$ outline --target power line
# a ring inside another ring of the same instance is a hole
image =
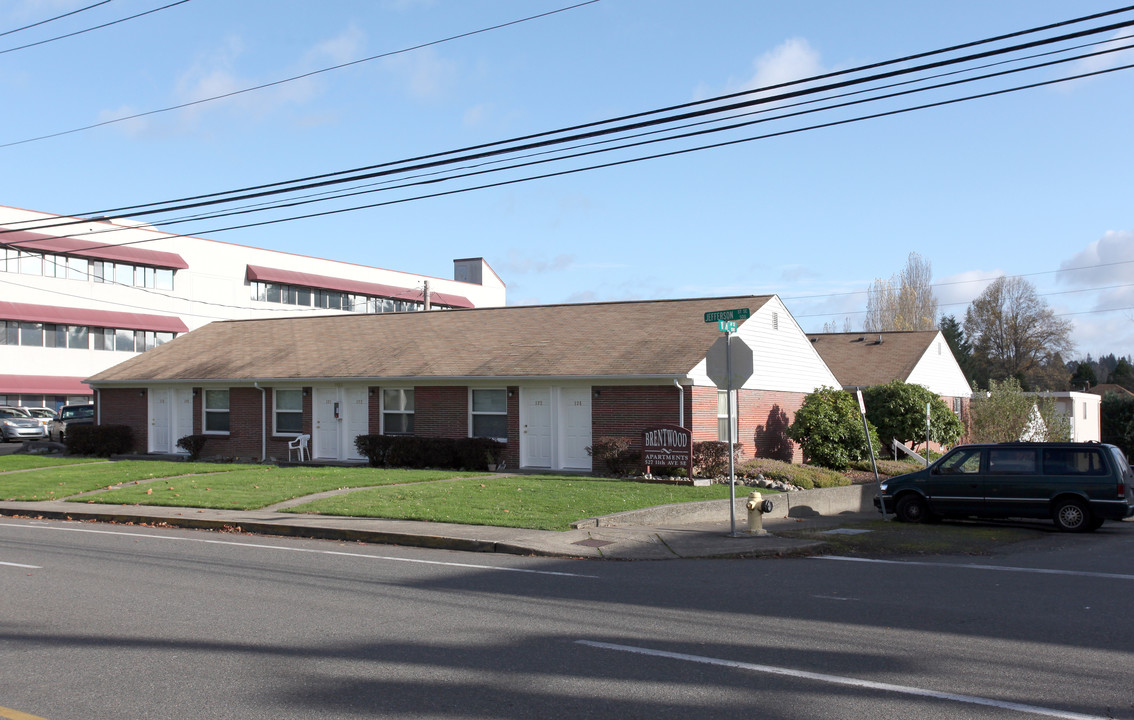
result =
[[[599,2],[601,0],[586,0],[581,3],[480,29],[466,32],[440,39],[316,70],[290,77],[210,97],[153,110],[134,114],[72,129],[0,144],[0,149],[62,136],[207,103],[296,81],[317,75],[392,56],[426,48],[557,14]],[[93,214],[105,214],[103,211]]]
[[[1134,63],[1065,77],[918,105],[778,131],[747,137],[575,168],[484,184],[319,212],[197,231],[196,235],[210,234],[328,216],[427,199],[563,176],[599,169],[608,168],[717,148],[790,135],[812,130],[833,127],[933,108],[1076,80],[1134,68]],[[41,221],[28,221],[8,225],[38,223],[33,229],[50,228],[91,222],[90,218],[43,225]],[[62,236],[73,237],[119,231],[121,227]],[[281,209],[301,204],[300,202],[279,202],[270,209]],[[242,213],[236,212],[218,213],[207,214],[206,219],[224,217]],[[109,247],[146,243],[153,238],[104,246]],[[406,184],[400,187],[434,184],[442,180],[433,180]],[[20,230],[0,230],[0,236]],[[16,243],[25,247],[32,240]],[[587,152],[572,157],[581,157],[595,152]],[[526,163],[508,169],[536,164]],[[170,224],[185,222],[174,220]],[[484,173],[469,173],[470,176]]]
[[[0,37],[2,37],[26,30],[56,21],[109,3],[113,0],[101,0],[101,1],[85,7],[53,17],[27,25],[0,33]]]
[[[766,104],[801,96],[913,73],[1101,33],[1134,25],[1134,21],[1121,22],[956,58],[895,70],[866,77],[776,95],[627,125],[629,121],[698,106],[712,105],[733,99],[894,65],[1079,23],[1134,10],[1134,5],[1114,10],[922,53],[778,84],[604,120],[449,151],[318,175],[161,202],[68,214],[81,217],[106,216],[137,212],[169,212],[200,206],[186,204],[193,201],[245,193],[241,196],[215,202],[231,202],[261,196],[248,193],[289,185],[297,186],[273,191],[277,193],[292,192],[324,184],[315,181],[338,178],[325,184],[352,182],[376,176],[356,174],[413,163],[418,165],[389,172],[401,172],[541,147],[685,120],[709,114],[723,114],[758,104]],[[462,157],[436,162],[424,162],[458,154]],[[602,130],[593,129],[619,123],[623,125]],[[573,134],[554,140],[545,139],[567,133]],[[476,153],[490,148],[499,148],[491,152]],[[515,145],[509,148],[499,149],[503,145]],[[345,175],[356,177],[340,178]]]
[[[160,207],[158,203],[146,205],[123,207],[89,213],[82,213],[78,215],[104,215],[126,210],[133,210],[149,208],[151,213],[161,213],[227,203],[267,196],[294,192],[337,184],[349,183],[417,170],[443,166],[454,163],[497,156],[525,150],[534,149],[631,130],[700,117],[705,115],[727,113],[753,106],[864,83],[920,71],[1003,54],[1021,49],[1030,48],[1127,27],[1134,25],[1134,20],[1082,30],[1052,38],[1047,38],[1013,46],[911,68],[906,68],[862,78],[755,99],[751,99],[743,102],[703,109],[693,112],[600,130],[595,130],[550,140],[545,140],[456,157],[394,168],[394,166],[415,162],[420,158],[386,163],[345,171],[258,186],[189,198],[184,200],[202,200],[201,202],[176,204],[166,207]],[[870,119],[900,112],[905,112],[972,99],[1041,86],[1047,83],[1036,83],[1002,91],[977,95],[885,113],[870,115],[845,121],[803,127],[741,140],[735,142],[744,142],[825,127],[863,119]],[[756,122],[765,122],[837,107],[847,107],[851,105],[936,88],[924,88],[880,97],[840,104],[817,110],[812,110],[718,128],[697,133],[690,133],[660,139],[669,140],[691,137],[695,135],[732,129]],[[1034,65],[1030,67],[990,74],[986,76],[942,84],[934,87],[939,88],[955,84],[994,77],[999,74],[1039,68],[1051,64],[1127,49],[1123,48],[1110,48],[1073,58],[1069,58]],[[473,149],[504,145],[533,138],[558,134],[565,131],[560,130],[479,146],[474,146]],[[1065,82],[1069,80],[1129,68],[1125,66],[1121,68],[1112,68],[1068,78],[1059,79],[1051,82]],[[89,222],[85,219],[61,222],[49,225],[37,224],[41,228],[56,227]],[[421,157],[424,159],[437,158],[465,151],[463,149]],[[823,75],[783,84],[788,85],[811,82]],[[716,102],[738,95],[734,94],[710,99],[702,102]],[[213,200],[204,199],[241,192],[245,194]],[[760,88],[740,94],[745,95],[758,92],[763,92],[781,85],[770,88]],[[587,127],[615,122],[620,119],[618,119],[576,127]],[[272,206],[276,209],[292,206],[296,203],[282,203]],[[631,145],[622,145],[611,149],[624,149],[647,143],[636,143]],[[373,171],[346,177],[329,178],[368,170]],[[701,146],[694,149],[705,149],[722,146],[718,144]],[[571,157],[580,157],[589,153],[581,153],[556,159],[561,160]],[[668,155],[660,154],[645,157],[639,159],[652,159]],[[218,213],[212,217],[223,217],[233,213]],[[372,208],[377,205],[363,205],[356,209]],[[515,169],[525,165],[514,165],[503,169]],[[596,165],[586,169],[595,169],[609,165]],[[300,219],[319,215],[305,215],[294,218]],[[230,229],[246,228],[250,225],[241,225]],[[897,61],[888,61],[874,65],[890,64]],[[470,189],[480,189],[494,185],[488,185]],[[549,175],[542,175],[532,179],[545,178]],[[437,195],[426,195],[414,200]],[[626,162],[637,162],[636,158]],[[28,220],[26,224],[37,223]],[[166,222],[176,224],[176,220]],[[292,187],[279,187],[290,184]],[[318,182],[306,182],[314,179]],[[726,118],[715,121],[723,122]],[[295,185],[304,182],[308,184]],[[526,163],[530,165],[537,163]],[[177,203],[182,201],[171,201]]]
[[[170,4],[117,20],[47,39],[11,48],[0,50],[0,54],[4,54],[42,45],[83,34],[108,27],[141,17],[164,10],[189,2],[191,0],[177,0]]]

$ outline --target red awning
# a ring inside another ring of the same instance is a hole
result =
[[[58,237],[23,231],[10,231],[0,234],[0,244],[37,252],[60,253],[77,256],[171,269],[188,269],[188,264],[176,253],[145,249],[132,245],[117,245],[74,238]]]
[[[0,394],[64,395],[90,395],[94,393],[90,387],[82,383],[83,378],[79,377],[28,375],[0,375]]]
[[[252,281],[277,283],[357,294],[396,299],[423,301],[423,290],[339,278],[251,265],[247,265],[247,280]],[[461,296],[432,292],[431,297],[434,302],[447,306],[469,308],[475,307],[472,302]]]
[[[188,332],[188,328],[178,317],[136,313],[109,311],[19,303],[0,301],[0,320],[7,320],[128,329],[180,333]]]

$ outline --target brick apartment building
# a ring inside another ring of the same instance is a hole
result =
[[[586,449],[595,437],[620,436],[639,439],[644,426],[678,423],[692,430],[694,442],[727,438],[728,396],[708,379],[707,354],[723,333],[704,314],[724,309],[747,308],[751,312],[734,334],[753,350],[753,373],[734,394],[732,418],[744,454],[802,460],[784,432],[806,395],[821,386],[838,386],[837,380],[776,295],[629,302],[464,309],[427,313],[418,312],[215,322],[87,379],[96,394],[98,422],[131,425],[139,452],[176,453],[176,439],[187,434],[210,434],[205,455],[255,460],[287,459],[287,444],[301,434],[311,434],[311,453],[316,460],[361,460],[353,441],[360,434],[410,434],[435,437],[492,437],[506,442],[508,467],[589,470],[592,464]]]

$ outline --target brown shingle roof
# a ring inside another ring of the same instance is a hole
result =
[[[828,333],[808,334],[813,346],[843,387],[857,386],[864,387],[885,384],[895,379],[906,381],[916,365],[928,349],[933,340],[938,334],[938,330],[871,333]]]
[[[1129,397],[1134,396],[1134,393],[1122,386],[1117,384],[1101,384],[1089,388],[1086,392],[1102,396],[1104,396],[1108,393],[1115,393],[1122,397]]]
[[[739,297],[559,305],[215,322],[89,378],[93,384],[139,381],[340,378],[406,378],[679,376],[693,369],[720,335],[716,324],[703,322],[705,312],[745,307],[754,313],[772,296],[743,296]]]

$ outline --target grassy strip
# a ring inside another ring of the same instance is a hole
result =
[[[483,478],[442,483],[369,489],[336,496],[289,508],[288,512],[385,518],[550,530],[568,530],[571,522],[583,518],[673,503],[728,498],[728,485],[717,484],[701,487],[569,477],[530,475],[498,478]]]
[[[68,500],[72,502],[81,502],[244,510],[256,509],[294,498],[335,489],[402,483],[416,483],[446,480],[456,477],[475,477],[479,473],[462,473],[451,471],[409,470],[331,467],[230,466],[231,471],[203,476],[171,478],[165,481],[109,488],[102,492]]]
[[[10,475],[0,476],[0,500],[33,501],[61,499],[76,494],[125,483],[191,474],[212,473],[225,473],[251,468],[262,474],[270,466],[247,466],[227,464],[151,461],[123,461],[107,463],[74,465],[62,467],[53,467]]]
[[[914,524],[879,520],[844,526],[845,529],[863,529],[871,531],[859,534],[832,534],[820,529],[776,531],[778,536],[824,541],[828,546],[827,554],[855,556],[988,555],[1007,544],[1037,538],[1051,531],[1037,527],[1000,525],[975,522],[949,522],[938,524]]]
[[[99,458],[88,458],[64,457],[57,455],[7,455],[0,457],[0,473],[42,468],[101,462],[106,462]]]

